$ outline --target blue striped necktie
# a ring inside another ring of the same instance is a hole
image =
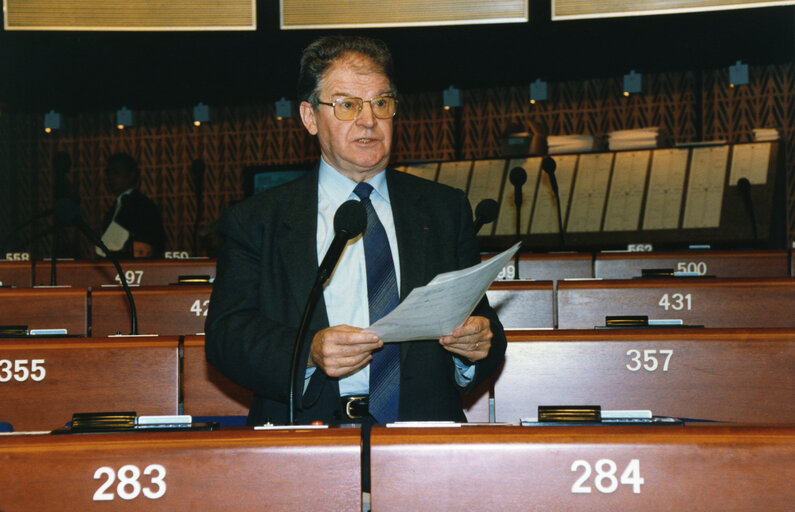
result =
[[[367,283],[370,325],[374,323],[394,309],[399,304],[399,297],[394,266],[390,246],[385,230],[374,209],[369,197],[373,189],[372,185],[362,182],[357,185],[354,192],[361,200],[367,214],[367,226],[363,236],[367,276]],[[382,349],[373,353],[373,358],[370,364],[369,399],[369,412],[378,421],[382,423],[395,422],[398,417],[400,370],[400,350],[397,344],[387,342]]]

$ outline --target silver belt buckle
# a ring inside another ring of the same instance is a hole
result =
[[[351,406],[353,403],[365,400],[365,397],[352,397],[347,400],[346,405],[346,414],[349,419],[354,419],[361,418],[364,416],[356,415],[352,414],[351,410]]]

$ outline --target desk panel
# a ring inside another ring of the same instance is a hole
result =
[[[712,510],[746,512],[750,510],[789,511],[795,498],[795,426],[689,426],[679,427],[545,427],[373,428],[371,439],[372,508],[381,512],[413,510],[455,511],[472,510],[526,511],[531,510],[645,511]]]
[[[27,325],[29,329],[66,329],[69,335],[86,335],[88,331],[88,305],[86,288],[32,288],[6,289],[2,288],[0,292],[0,325]]]
[[[183,407],[184,413],[194,416],[212,416],[247,415],[252,399],[252,392],[235,384],[225,377],[206,361],[205,354],[205,341],[204,336],[186,336],[183,345],[183,378],[182,382],[183,396]]]
[[[180,276],[195,275],[202,275],[214,278],[216,262],[214,259],[199,258],[195,259],[135,259],[119,261],[129,285],[144,286],[163,286],[177,283]],[[120,284],[116,270],[112,262],[105,260],[92,261],[58,261],[56,269],[58,284],[75,286],[98,287],[105,285],[116,285]],[[50,284],[49,273],[39,271],[36,276],[37,284]],[[49,268],[49,262],[38,262],[37,270],[45,265]]]
[[[72,418],[73,413],[129,410],[142,414],[176,414],[178,410],[178,340],[174,338],[133,338],[89,339],[85,338],[27,339],[0,340],[0,421],[10,422],[16,431],[47,430],[61,427]]]
[[[553,328],[554,295],[552,281],[494,281],[486,292],[490,304],[497,313],[505,329]]]
[[[288,431],[225,430],[213,432],[194,432],[21,436],[0,436],[0,479],[3,483],[0,504],[5,511],[61,510],[66,511],[105,510],[232,511],[243,512],[312,510],[361,511],[360,432],[358,428]]]
[[[140,334],[183,335],[199,333],[203,332],[212,286],[208,285],[179,285],[175,286],[140,287],[131,289],[138,316],[138,329]],[[130,311],[126,296],[121,288],[105,288],[91,291],[92,336],[105,336],[119,333],[126,334],[130,332]]]
[[[0,261],[0,285],[8,287],[30,287],[32,275],[31,270],[31,262],[27,261]]]
[[[690,272],[724,278],[747,277],[790,277],[787,252],[783,250],[770,250],[768,251],[690,251],[615,253],[596,253],[594,265],[594,277],[606,279],[626,279],[640,277],[643,269],[672,269],[679,272]]]
[[[646,315],[651,319],[681,319],[685,325],[702,325],[708,327],[795,327],[795,278],[744,278],[728,279],[696,278],[660,279],[565,281],[558,283],[558,324],[561,329],[589,329],[595,326],[605,326],[605,316]]]
[[[519,279],[548,280],[555,282],[559,280],[575,278],[593,278],[593,256],[589,253],[540,253],[538,254],[521,254],[519,262]],[[496,279],[501,280],[516,279],[513,259]],[[488,259],[494,255],[483,255],[482,260]]]
[[[738,422],[795,423],[795,329],[667,329],[635,330],[569,330],[510,333],[505,362],[493,385],[497,422],[517,422],[521,418],[536,417],[538,405],[600,405],[604,409],[649,409],[655,415]]]

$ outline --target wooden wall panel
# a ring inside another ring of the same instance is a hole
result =
[[[205,161],[204,212],[199,225],[209,227],[226,207],[242,197],[241,170],[248,165],[315,164],[318,153],[315,142],[303,129],[297,116],[277,122],[271,103],[236,107],[211,107],[212,121],[196,128],[192,123],[192,107],[175,110],[137,112],[136,126],[120,131],[115,128],[115,112],[87,113],[62,116],[62,130],[49,135],[43,134],[41,114],[0,113],[0,238],[13,226],[52,204],[53,175],[52,158],[60,150],[71,156],[70,181],[80,199],[84,219],[97,230],[110,200],[101,179],[106,158],[115,151],[127,151],[139,160],[143,176],[142,189],[160,206],[165,222],[169,250],[193,250],[192,229],[198,207],[190,176],[191,161],[200,158]],[[644,93],[627,97],[621,96],[621,77],[549,83],[549,100],[530,105],[527,85],[462,91],[463,104],[459,112],[443,110],[441,91],[403,95],[395,121],[394,160],[453,160],[458,152],[465,159],[498,157],[503,134],[518,127],[527,130],[532,122],[554,135],[587,133],[602,136],[613,130],[659,126],[676,142],[723,139],[731,143],[750,141],[752,128],[774,127],[780,130],[786,155],[789,239],[795,237],[795,70],[794,64],[751,67],[751,84],[730,90],[727,69],[644,74]],[[77,248],[79,256],[89,256],[93,252],[76,232],[64,235],[62,254]],[[50,236],[38,239],[39,253],[50,254]]]
[[[728,69],[716,70],[703,74],[702,85],[702,101],[704,105],[704,139],[726,139],[731,142],[746,142],[752,140],[752,129],[757,128],[778,128],[785,152],[786,182],[789,240],[795,239],[795,63],[779,66],[749,67],[750,84],[732,88],[728,87]]]

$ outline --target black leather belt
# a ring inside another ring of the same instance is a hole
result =
[[[368,404],[369,406],[369,397],[366,395],[353,395],[349,396],[345,396],[341,397],[342,407],[343,410],[348,419],[359,419],[369,415]]]

